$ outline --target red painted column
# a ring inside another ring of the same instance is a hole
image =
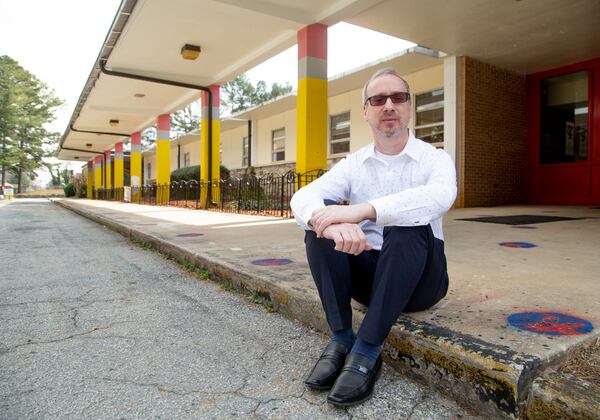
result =
[[[298,33],[298,85],[297,110],[296,172],[305,173],[314,170],[327,169],[327,146],[328,104],[327,59],[327,26],[322,24],[312,24],[301,29]]]
[[[132,202],[139,202],[140,198],[140,189],[142,185],[142,159],[141,154],[142,150],[141,143],[141,132],[133,132],[130,137],[130,175],[131,197]]]
[[[169,201],[170,169],[170,114],[161,114],[157,119],[156,161],[157,173],[156,179],[157,187],[157,203],[165,203]]]
[[[93,191],[94,167],[93,160],[91,160],[87,162],[86,187],[86,196],[89,200],[93,198]]]

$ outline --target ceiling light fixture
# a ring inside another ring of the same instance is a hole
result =
[[[109,122],[110,126],[113,127],[117,127],[119,124],[119,120],[117,119],[110,119]]]
[[[140,93],[136,93],[135,92],[134,97],[138,98],[142,98],[146,96],[146,94]]]
[[[92,147],[92,143],[88,143],[87,142],[86,147],[91,148]]]
[[[193,45],[189,44],[185,44],[181,49],[181,55],[184,59],[189,60],[193,60],[197,59],[200,54],[201,50],[200,46]]]

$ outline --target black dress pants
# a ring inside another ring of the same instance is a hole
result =
[[[357,335],[364,341],[373,345],[381,345],[401,313],[428,309],[444,297],[448,289],[448,280],[446,258],[444,252],[444,242],[434,237],[430,225],[424,226],[407,227],[393,226],[384,228],[382,251],[365,251],[356,256],[334,250],[335,241],[323,238],[317,238],[314,231],[306,231],[305,241],[308,260],[312,275],[316,284],[329,326],[332,331],[352,328],[351,298],[369,307]]]

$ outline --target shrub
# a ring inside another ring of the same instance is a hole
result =
[[[171,172],[171,181],[179,181],[186,180],[184,181],[194,180],[199,181],[200,175],[200,165],[191,166],[178,169]],[[229,169],[222,165],[220,167],[221,175],[221,179],[228,179],[230,175]]]
[[[65,197],[71,197],[75,196],[75,189],[73,183],[68,183],[63,187],[64,191]]]

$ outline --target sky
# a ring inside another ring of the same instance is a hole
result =
[[[49,129],[63,133],[111,25],[121,0],[0,0],[0,55],[7,55],[16,60],[24,68],[48,85],[65,103],[56,114],[56,121],[49,125]],[[328,28],[328,76],[332,76],[413,46],[415,44],[345,23],[341,23]],[[294,46],[246,73],[251,81],[265,80],[269,84],[290,82],[295,90],[297,82],[297,47]],[[82,163],[78,163],[72,168],[79,168]]]

